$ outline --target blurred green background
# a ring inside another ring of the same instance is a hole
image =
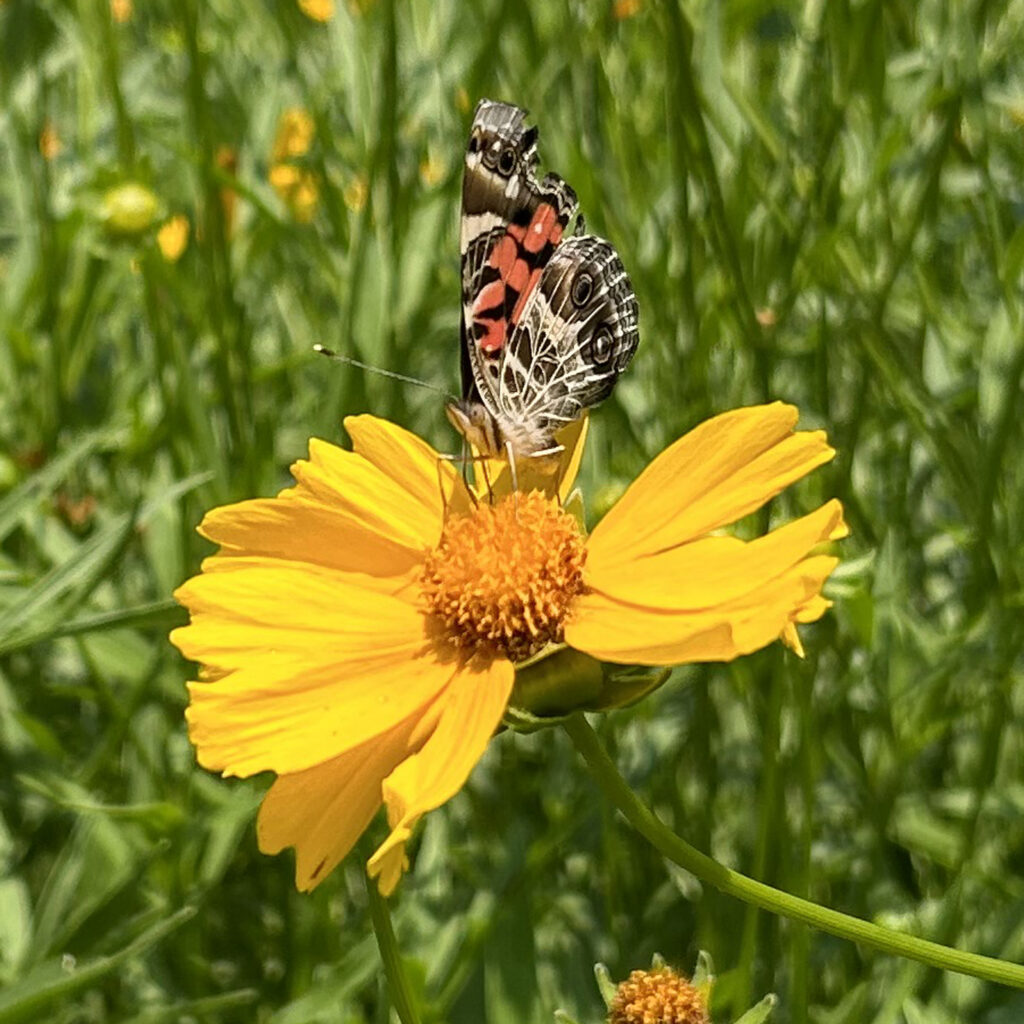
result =
[[[294,892],[291,855],[259,855],[252,820],[266,780],[222,781],[196,769],[182,719],[188,668],[165,638],[181,617],[168,596],[210,549],[193,531],[206,508],[278,490],[312,434],[341,442],[341,416],[371,410],[419,431],[443,451],[459,450],[437,396],[314,357],[314,342],[458,390],[458,189],[471,110],[481,95],[528,106],[541,132],[541,161],[576,186],[589,225],[617,245],[637,290],[642,342],[633,366],[595,418],[581,482],[595,517],[661,447],[712,412],[777,397],[800,405],[803,426],[827,428],[839,458],[773,504],[775,519],[841,496],[853,530],[830,588],[835,610],[804,633],[806,662],[776,648],[727,666],[686,667],[642,705],[603,717],[599,728],[626,777],[671,827],[733,867],[811,899],[960,947],[1019,961],[1024,955],[1024,624],[1021,613],[1024,172],[1024,4],[987,2],[545,0],[232,2],[208,0],[3,0],[0,10],[0,1021],[382,1023],[390,1015],[367,913],[362,864],[384,823],[312,897]],[[1012,1024],[1024,1018],[1021,994],[881,956],[749,909],[666,864],[604,806],[564,734],[499,737],[463,793],[426,820],[393,913],[425,1021],[534,1024],[562,1006],[586,1022],[602,1019],[591,965],[603,959],[618,978],[659,952],[686,969],[703,946],[718,965],[714,1019],[728,1022],[768,989],[781,997],[773,1020],[798,1024]]]

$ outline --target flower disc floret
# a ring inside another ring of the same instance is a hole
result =
[[[584,539],[575,519],[539,492],[508,496],[493,505],[482,504],[467,515],[448,519],[437,547],[427,556],[421,583],[427,609],[447,641],[462,650],[503,655],[513,661],[523,661],[550,643],[564,640],[564,624],[572,602],[583,591]]]
[[[647,971],[635,970],[619,985],[609,1010],[609,1024],[708,1024],[709,1020],[705,995],[687,979],[667,966]]]

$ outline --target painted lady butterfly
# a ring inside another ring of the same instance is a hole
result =
[[[553,434],[607,397],[638,345],[638,308],[632,286],[617,253],[608,241],[584,233],[575,191],[554,172],[537,179],[537,129],[524,127],[525,111],[512,105],[482,99],[477,106],[465,160],[461,221],[463,398],[446,409],[452,423],[482,454],[515,458],[545,456],[560,450]],[[572,217],[576,217],[576,233],[562,238]]]

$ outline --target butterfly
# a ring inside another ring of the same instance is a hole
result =
[[[585,233],[576,193],[559,175],[550,172],[538,180],[537,128],[525,126],[526,111],[514,105],[483,99],[476,108],[465,159],[461,221],[462,324],[461,329],[462,399],[447,406],[448,419],[480,454],[510,459],[541,458],[560,451],[554,434],[607,397],[638,346],[638,311],[634,291],[620,258],[609,241]],[[574,217],[575,233],[565,237]]]

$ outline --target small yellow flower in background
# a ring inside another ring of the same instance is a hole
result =
[[[434,153],[428,153],[427,157],[420,163],[419,170],[421,181],[428,187],[435,187],[443,180],[447,170],[445,162]]]
[[[355,176],[348,182],[343,191],[343,197],[346,207],[354,212],[359,212],[364,208],[368,197],[368,184],[364,175],[360,174]]]
[[[269,182],[298,222],[307,223],[312,220],[319,200],[319,185],[315,173],[310,169],[294,162],[308,154],[315,138],[315,122],[307,111],[300,107],[288,108],[280,117],[272,150]]]
[[[315,137],[315,123],[308,111],[300,107],[294,107],[285,110],[279,119],[270,160],[275,163],[285,160],[298,158],[306,155],[310,150]]]
[[[619,984],[609,1009],[608,1024],[710,1024],[706,993],[667,965],[649,970],[634,970],[627,979]]]
[[[492,485],[488,502],[470,491],[455,468],[423,441],[394,424],[366,415],[346,419],[353,452],[313,439],[309,458],[291,467],[296,484],[274,498],[250,500],[210,511],[199,531],[221,548],[175,595],[192,616],[171,638],[185,656],[202,664],[201,681],[191,683],[187,718],[200,765],[226,775],[247,776],[270,770],[277,775],[260,808],[257,827],[260,848],[269,854],[295,846],[297,888],[310,891],[345,857],[383,802],[391,832],[367,864],[385,896],[393,891],[408,864],[405,847],[420,817],[452,797],[465,782],[506,711],[519,661],[561,642],[606,662],[660,666],[699,661],[727,661],[781,639],[797,646],[795,624],[819,619],[829,605],[820,590],[838,560],[815,549],[846,534],[838,500],[749,542],[717,534],[835,455],[821,431],[796,432],[797,409],[778,403],[727,412],[701,424],[655,458],[587,538],[563,506],[579,464],[580,444],[567,446],[549,490],[515,493]]]
[[[641,4],[640,0],[616,0],[613,7],[613,15],[616,20],[624,20],[637,14],[641,8]]]
[[[308,223],[312,220],[319,198],[319,188],[314,173],[308,169],[285,163],[271,166],[269,177],[270,183],[298,222]]]
[[[162,225],[157,234],[157,244],[164,258],[169,262],[176,262],[184,252],[188,242],[190,230],[190,223],[188,217],[182,214],[173,216]]]
[[[325,23],[329,21],[333,18],[335,10],[334,0],[298,0],[298,6],[305,15],[311,19],[318,22]]]
[[[63,147],[58,133],[52,121],[47,120],[44,124],[39,137],[39,150],[45,160],[52,161],[59,155]]]
[[[133,0],[110,0],[110,7],[111,15],[114,21],[119,24],[124,24],[131,20],[134,12],[133,5]]]

